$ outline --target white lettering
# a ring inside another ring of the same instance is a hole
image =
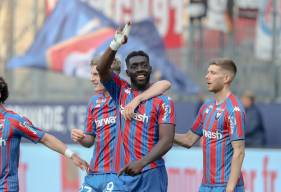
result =
[[[10,108],[16,112],[23,115],[24,116],[29,118],[33,123],[36,127],[39,127],[46,131],[58,131],[62,132],[67,130],[66,129],[63,121],[64,119],[65,108],[64,107],[60,105],[56,105],[52,106],[48,105],[27,106],[25,106],[15,105],[11,105],[7,107]]]
[[[116,117],[114,116],[112,116],[107,118],[96,120],[95,121],[96,126],[99,127],[111,124],[115,124],[116,122]]]
[[[203,135],[208,138],[213,139],[217,139],[218,140],[223,138],[222,134],[221,133],[217,131],[215,132],[207,131],[203,129]]]
[[[154,0],[152,9],[153,11],[153,15],[155,19],[158,30],[161,35],[163,35],[167,34],[168,29],[169,25],[169,13],[168,4],[167,0]]]
[[[133,119],[137,120],[135,121],[139,121],[143,122],[148,123],[148,116],[145,114],[133,113]],[[120,106],[120,111],[123,116],[124,113],[124,108],[121,104]]]
[[[172,1],[171,2],[171,6],[174,10],[174,32],[177,33],[182,33],[183,31],[183,17],[184,13],[182,0],[174,0]],[[171,20],[170,22],[172,22]]]
[[[184,5],[184,1],[180,0],[118,0],[114,1],[110,0],[81,0],[87,3],[91,6],[101,11],[106,15],[118,23],[124,23],[131,20],[131,21],[136,22],[149,18],[153,17],[156,25],[159,32],[162,36],[166,36],[170,30],[175,34],[181,35],[184,27],[184,18],[183,13],[186,8]],[[171,20],[170,12],[171,14],[173,10],[174,16]]]
[[[0,140],[0,147],[6,146],[6,140],[1,137]]]
[[[130,21],[132,9],[131,11],[131,4],[130,0],[117,0],[119,1],[115,1],[116,5],[116,17],[115,15],[116,20],[120,23],[124,23],[128,21]]]
[[[134,1],[133,7],[134,19],[136,21],[138,21],[146,19],[149,14],[149,1],[147,0],[137,0],[139,1]]]

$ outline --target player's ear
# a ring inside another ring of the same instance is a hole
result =
[[[232,75],[228,72],[226,74],[225,72],[224,78],[224,82],[227,83],[231,83],[232,79]]]

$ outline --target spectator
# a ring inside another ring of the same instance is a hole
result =
[[[246,113],[246,117],[245,138],[245,143],[246,147],[257,147],[266,145],[266,138],[265,131],[263,123],[263,121],[261,113],[259,109],[256,105],[255,102],[255,98],[254,94],[250,91],[245,91],[242,96],[241,100],[244,106]]]

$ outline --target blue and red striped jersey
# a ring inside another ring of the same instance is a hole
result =
[[[118,135],[118,139],[116,151],[118,155],[116,155],[116,169],[119,170],[125,165],[132,161],[141,159],[150,152],[154,146],[158,143],[159,137],[159,124],[175,124],[175,120],[174,103],[169,97],[162,95],[149,99],[141,103],[136,109],[132,120],[125,120],[122,114],[124,111],[124,107],[132,101],[140,92],[131,88],[127,82],[121,79],[117,75],[113,74],[113,78],[109,81],[103,84],[116,102],[118,111],[117,115]],[[161,158],[144,167],[143,171],[164,165],[164,160]]]
[[[100,93],[91,97],[88,104],[86,115],[86,119],[85,124],[84,133],[91,135],[95,137],[95,142],[94,146],[93,155],[91,159],[90,167],[90,171],[94,173],[105,173],[116,172],[114,168],[114,154],[116,138],[117,133],[116,122],[116,106],[110,96],[106,96],[102,93]]]
[[[20,148],[20,143],[22,136],[30,140],[35,143],[39,142],[45,133],[40,129],[33,126],[33,125],[28,119],[17,114],[12,111],[7,111],[1,104],[0,109],[0,168],[1,173],[0,180],[0,191],[6,192],[11,191],[19,191],[18,180],[18,171]]]
[[[226,185],[230,175],[231,167],[231,162],[233,154],[233,150],[231,142],[237,140],[244,140],[245,124],[245,111],[241,103],[238,98],[234,94],[230,94],[224,102],[220,104],[216,104],[216,100],[211,100],[202,105],[195,121],[191,130],[195,133],[202,137],[203,159],[203,174],[202,185],[208,185],[215,186]],[[237,185],[243,185],[243,179],[241,174]]]

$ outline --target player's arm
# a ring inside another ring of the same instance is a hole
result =
[[[76,143],[78,143],[85,147],[89,148],[90,147],[94,144],[95,138],[93,135],[85,134],[82,130],[78,129],[72,129],[71,132],[71,139]]]
[[[47,133],[46,132],[42,138],[41,138],[40,142],[49,148],[63,155],[64,155],[72,160],[74,164],[82,169],[84,169],[83,168],[87,170],[88,166],[89,165],[76,154],[69,149],[68,149],[66,145],[58,139],[52,135]]]
[[[201,137],[190,130],[186,133],[182,134],[175,134],[174,141],[174,143],[182,146],[187,148],[191,148],[200,138]]]
[[[175,125],[173,124],[160,124],[159,127],[159,140],[158,142],[147,155],[143,157],[143,159],[131,162],[120,170],[119,175],[123,173],[123,172],[129,175],[135,175],[139,174],[146,165],[160,158],[165,154],[166,154],[173,144],[173,140],[175,132]]]
[[[136,108],[141,102],[151,98],[159,95],[162,94],[169,89],[170,89],[171,85],[170,81],[164,80],[160,80],[151,85],[149,88],[142,93],[136,97],[125,107],[124,112],[124,118],[127,119],[131,120],[132,117],[133,119],[134,111]]]
[[[244,140],[238,140],[236,141],[232,141],[233,153],[233,155],[231,163],[231,170],[229,179],[227,185],[226,191],[229,192],[234,192],[235,187],[241,174],[241,169],[245,154],[245,147]]]
[[[116,35],[115,33],[114,37],[109,46],[101,57],[100,61],[98,62],[97,69],[99,73],[101,81],[103,82],[107,82],[112,78],[111,67],[118,49],[121,45],[126,43],[130,29],[130,23],[127,23],[121,30],[117,30]]]

